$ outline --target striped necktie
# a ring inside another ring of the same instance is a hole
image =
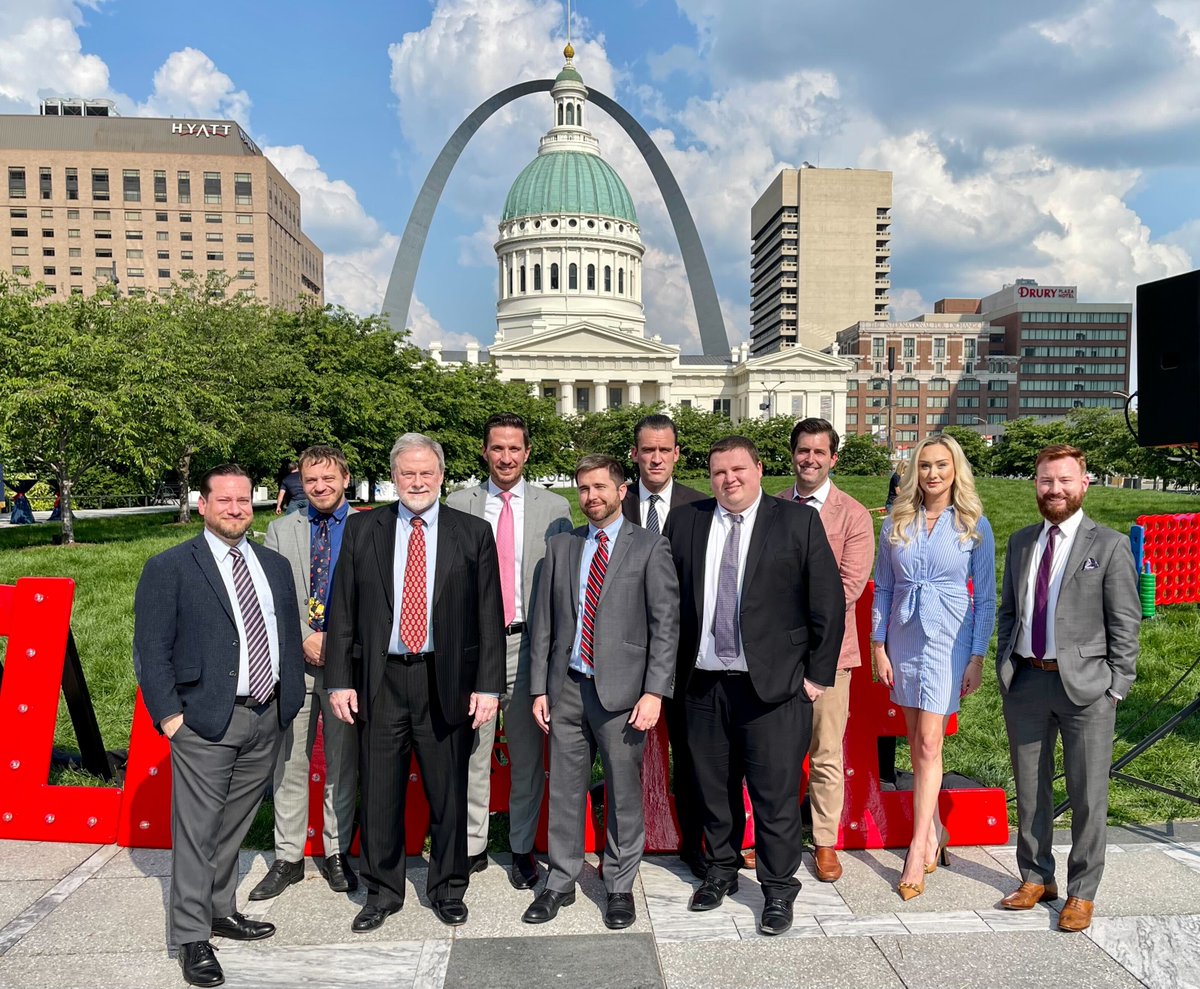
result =
[[[241,551],[234,546],[229,552],[232,559],[234,585],[247,641],[249,693],[256,700],[263,704],[269,699],[274,685],[274,676],[271,663],[268,634],[259,599],[246,561]]]
[[[727,667],[735,662],[739,653],[738,574],[739,553],[743,516],[739,514],[729,514],[728,518],[731,525],[723,549],[718,572],[718,583],[712,630],[715,640],[717,658]]]
[[[661,499],[659,495],[655,494],[651,494],[648,499],[646,522],[645,528],[649,531],[655,534],[661,534],[661,527],[656,505]]]
[[[597,548],[591,559],[586,586],[580,645],[580,658],[588,674],[594,673],[593,648],[594,624],[600,594],[603,584],[609,558],[607,549],[608,537],[604,531],[598,531],[596,535]]]

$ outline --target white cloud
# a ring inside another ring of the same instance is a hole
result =
[[[99,56],[83,53],[77,29],[82,19],[78,7],[68,0],[26,0],[22,3],[0,4],[0,113],[22,113],[37,109],[40,99],[53,96],[80,96],[88,98],[113,98],[117,95],[109,89],[109,74],[107,66]]]
[[[147,116],[211,118],[226,118],[235,120],[248,130],[251,99],[244,90],[236,89],[232,79],[218,68],[204,52],[187,47],[171,53],[154,74],[153,91],[148,100],[137,108],[138,115]]]

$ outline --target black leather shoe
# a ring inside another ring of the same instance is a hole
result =
[[[433,904],[434,912],[442,922],[450,926],[459,926],[465,924],[468,918],[468,909],[462,899],[442,899]]]
[[[270,867],[266,876],[253,888],[248,897],[250,901],[260,901],[274,898],[278,896],[289,886],[299,882],[303,879],[304,871],[304,860],[295,863],[277,859]]]
[[[771,936],[782,934],[791,928],[793,921],[793,907],[790,901],[778,898],[766,898],[759,929],[762,934]]]
[[[636,921],[636,911],[632,893],[610,893],[607,898],[607,903],[604,921],[606,927],[616,930],[627,928]]]
[[[326,857],[318,867],[321,873],[326,880],[331,890],[338,893],[346,893],[355,891],[358,887],[358,880],[350,865],[346,855],[339,853],[334,855]]]
[[[472,875],[483,871],[488,867],[489,861],[487,852],[486,850],[478,854],[468,856],[468,875]]]
[[[509,881],[513,888],[520,890],[533,888],[537,884],[539,877],[539,871],[538,864],[532,853],[513,853],[512,862],[509,873]]]
[[[692,897],[688,909],[697,912],[713,910],[720,905],[726,895],[738,892],[738,877],[735,875],[728,880],[706,879]]]
[[[540,894],[526,910],[522,916],[522,921],[531,924],[537,924],[549,922],[555,918],[562,907],[572,905],[575,901],[575,890],[561,893],[546,889]]]
[[[208,941],[185,942],[179,949],[178,957],[185,981],[191,985],[201,987],[213,987],[222,985],[224,981],[223,971],[214,954],[216,950]]]
[[[707,865],[703,853],[699,851],[687,851],[681,850],[679,854],[680,861],[689,869],[693,876],[702,881],[707,877]]]
[[[354,933],[365,933],[379,928],[388,916],[399,911],[400,907],[383,907],[371,904],[363,906],[352,922],[351,928]]]
[[[272,936],[276,930],[275,925],[269,922],[253,920],[235,911],[230,917],[211,919],[212,935],[235,940],[247,941],[264,939]]]

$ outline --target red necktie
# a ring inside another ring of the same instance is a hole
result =
[[[412,519],[411,532],[408,543],[401,608],[400,638],[411,654],[419,652],[427,637],[428,626],[426,592],[426,548],[424,532],[424,520],[418,516]]]
[[[594,671],[593,650],[594,620],[608,562],[607,539],[606,532],[600,531],[596,534],[597,548],[591,560],[587,582],[582,623],[580,649],[580,658],[587,672]]]

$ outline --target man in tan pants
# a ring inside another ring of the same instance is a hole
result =
[[[828,476],[838,459],[839,436],[827,420],[809,417],[796,423],[790,441],[796,481],[794,487],[781,493],[782,498],[809,505],[818,512],[840,571],[846,603],[845,630],[835,683],[814,702],[810,763],[809,793],[817,878],[823,882],[834,882],[843,875],[835,849],[844,800],[843,741],[848,718],[851,670],[861,664],[855,617],[856,604],[868,581],[874,556],[874,528],[867,509],[833,485]]]

